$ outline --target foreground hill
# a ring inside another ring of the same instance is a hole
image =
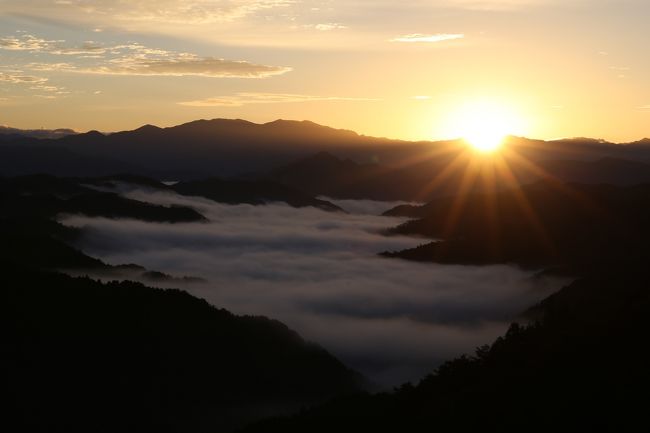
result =
[[[646,409],[650,401],[647,392],[650,381],[647,366],[650,361],[650,351],[645,343],[650,329],[647,318],[650,313],[650,280],[645,270],[626,267],[600,272],[575,282],[541,303],[529,314],[536,319],[529,325],[512,325],[507,334],[489,346],[479,348],[474,356],[465,356],[446,363],[415,386],[407,384],[391,393],[344,398],[309,410],[293,417],[266,421],[243,431],[273,433],[352,431],[393,432],[474,432],[478,431],[519,432],[523,431],[540,432],[559,430],[570,432],[599,431],[647,431]]]
[[[154,289],[128,282],[103,284],[86,278],[75,278],[32,270],[7,269],[3,266],[0,279],[0,334],[3,342],[0,353],[4,415],[0,424],[10,431],[50,432],[104,432],[125,431],[194,432],[225,431],[261,416],[295,411],[301,406],[360,389],[361,379],[320,347],[306,342],[281,323],[260,317],[238,317],[180,291]]]

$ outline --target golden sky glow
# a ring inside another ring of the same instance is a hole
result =
[[[408,1],[278,0],[95,0],[0,0],[0,123],[22,128],[63,127],[109,131],[129,129],[148,123],[167,126],[202,118],[243,118],[261,123],[279,118],[309,120],[370,135],[409,139],[440,139],[472,135],[471,128],[485,135],[517,134],[538,138],[588,136],[622,142],[650,136],[650,56],[648,51],[650,4],[647,0],[471,0]],[[467,108],[475,104],[489,106],[479,115]]]

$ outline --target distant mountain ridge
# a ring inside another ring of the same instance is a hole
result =
[[[54,139],[61,138],[66,136],[78,134],[76,131],[66,128],[61,128],[52,130],[44,129],[35,129],[27,130],[9,127],[0,125],[0,142],[27,137],[41,139]]]
[[[475,155],[462,140],[427,142],[413,142],[363,136],[352,131],[332,128],[307,121],[278,120],[260,125],[240,119],[212,119],[195,121],[167,128],[145,125],[134,130],[104,134],[97,131],[65,136],[59,139],[23,137],[0,143],[0,175],[17,175],[47,173],[63,176],[97,176],[128,172],[164,180],[191,180],[214,177],[239,177],[271,179],[313,195],[325,194],[344,198],[415,199],[413,191],[420,190],[451,162]],[[600,182],[600,172],[607,183],[626,184],[649,181],[650,139],[624,144],[614,144],[598,140],[581,138],[547,141],[510,136],[503,146],[561,179],[582,182]],[[522,182],[537,180],[528,173],[515,172]],[[422,200],[431,199],[431,195],[423,194]],[[435,194],[447,193],[443,188]],[[332,158],[338,158],[343,164],[338,163]]]

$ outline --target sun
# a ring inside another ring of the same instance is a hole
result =
[[[521,121],[517,115],[503,105],[487,101],[467,103],[454,113],[450,121],[451,133],[456,137],[462,137],[475,151],[483,153],[490,153],[498,151],[508,135],[517,133],[521,128]]]

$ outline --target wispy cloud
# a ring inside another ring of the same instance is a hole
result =
[[[0,49],[12,51],[25,51],[39,53],[45,53],[57,55],[96,55],[106,53],[109,49],[93,41],[87,41],[76,47],[65,47],[65,40],[49,40],[37,37],[30,34],[23,34],[18,37],[14,36],[0,38]]]
[[[0,49],[15,51],[44,51],[62,41],[47,40],[33,36],[33,35],[26,34],[19,37],[13,36],[0,38]]]
[[[650,110],[650,104],[646,105],[639,107],[640,110]]]
[[[38,0],[5,0],[6,6],[9,10],[36,11],[53,9],[62,14],[80,15],[108,21],[154,22],[180,24],[205,24],[234,21],[259,12],[276,8],[285,7],[295,3],[295,0],[190,0],[186,1],[170,0],[110,0],[93,1],[85,0],[64,0],[60,1]]]
[[[292,70],[292,68],[261,65],[243,61],[235,61],[210,57],[203,57],[186,56],[177,58],[163,59],[152,59],[126,58],[112,61],[105,65],[85,68],[74,67],[71,71],[76,72],[92,74],[117,75],[138,75],[145,76],[149,75],[166,76],[199,76],[217,78],[265,78],[286,73]]]
[[[431,100],[432,98],[431,96],[425,95],[415,95],[417,96],[413,96],[412,99],[422,101],[427,100]]]
[[[445,33],[433,34],[423,34],[415,33],[396,37],[390,40],[391,42],[410,43],[433,43],[446,41],[460,39],[464,38],[466,36],[463,34],[449,34]]]
[[[231,96],[224,96],[184,102],[179,102],[180,105],[196,107],[212,107],[216,106],[235,107],[251,104],[297,103],[304,102],[327,101],[376,101],[379,99],[329,96],[321,96],[293,94],[271,93],[238,93]]]
[[[34,95],[36,96],[50,99],[54,99],[58,96],[68,93],[65,88],[49,84],[49,79],[44,77],[27,74],[23,71],[14,70],[4,71],[0,71],[0,83],[4,83],[21,86],[26,89],[38,92],[46,92],[46,95]]]
[[[0,72],[0,82],[15,84],[29,84],[34,85],[39,84],[43,84],[49,80],[46,78],[30,75],[25,74],[20,71],[14,72]]]
[[[346,29],[349,27],[340,23],[320,23],[318,24],[305,24],[298,26],[295,25],[291,27],[293,28],[314,29],[320,31],[330,31],[335,30]]]
[[[73,56],[77,56],[81,59],[97,59],[98,63],[89,65],[69,62],[32,63],[27,65],[32,69],[42,71],[69,72],[111,75],[147,75],[170,76],[196,76],[226,78],[264,78],[292,71],[291,67],[262,65],[244,61],[230,60],[213,57],[202,57],[189,53],[183,53],[147,47],[137,43],[108,46],[88,41],[77,47],[64,46],[65,41],[52,41],[39,38],[32,35],[24,35],[20,37],[9,37],[0,39],[0,49]]]
[[[559,0],[448,0],[440,2],[447,6],[451,6],[469,10],[496,11],[508,11],[520,9],[526,7],[551,3],[559,3]]]

